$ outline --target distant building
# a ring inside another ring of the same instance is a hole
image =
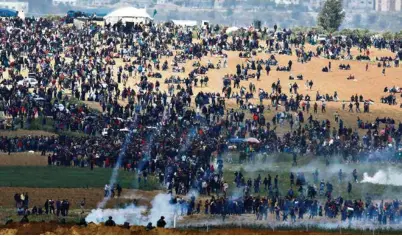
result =
[[[72,6],[76,6],[78,1],[79,0],[52,0],[52,4],[56,6],[62,4]]]
[[[294,5],[300,4],[300,0],[275,0],[276,5],[277,4],[285,5],[296,4]]]
[[[90,3],[91,6],[101,6],[108,5],[114,2],[112,1],[114,0],[91,0]]]
[[[375,9],[375,0],[348,0],[347,5],[348,6],[343,6],[346,8],[350,10],[361,10],[370,11]]]
[[[305,1],[304,4],[305,5],[310,9],[316,10],[317,9],[321,8],[323,5],[325,1],[323,0],[307,0],[309,1]]]
[[[8,1],[0,1],[0,8],[4,8],[13,10],[21,12],[28,13],[29,9],[29,3],[27,2]]]
[[[343,0],[342,2],[343,8],[347,11],[370,11],[375,10],[375,1],[377,0]],[[306,6],[311,10],[317,10],[323,7],[325,0],[307,0],[301,3]]]
[[[112,2],[118,2],[121,6],[125,6],[125,5],[129,6],[133,6],[141,8],[148,7],[152,4],[153,1],[151,0],[121,0],[117,1],[115,0]]]
[[[217,8],[222,8],[225,1],[226,0],[215,0],[215,2],[214,7]]]
[[[398,12],[402,11],[402,0],[376,0],[375,6],[375,10],[377,11],[384,12]]]
[[[185,3],[186,8],[187,7],[194,8],[213,8],[215,5],[215,1],[209,0],[192,0]]]

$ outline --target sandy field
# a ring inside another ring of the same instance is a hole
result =
[[[366,73],[365,69],[367,62],[343,60],[330,60],[322,58],[314,58],[309,62],[304,64],[297,62],[296,54],[292,56],[282,55],[275,55],[279,66],[287,66],[289,60],[293,61],[292,72],[284,72],[276,71],[276,67],[271,66],[271,71],[268,77],[264,70],[259,81],[252,79],[248,81],[241,81],[240,87],[244,86],[247,90],[250,82],[254,83],[258,92],[260,88],[270,93],[272,83],[280,79],[283,91],[290,96],[288,83],[298,83],[300,93],[304,95],[309,94],[313,100],[315,98],[317,91],[322,95],[328,93],[331,97],[336,90],[340,100],[349,101],[352,95],[363,95],[364,99],[369,99],[374,100],[375,104],[370,106],[370,113],[363,114],[349,113],[347,106],[344,112],[341,108],[341,102],[327,102],[327,114],[320,113],[320,102],[318,103],[319,107],[319,113],[313,116],[319,119],[329,119],[333,121],[333,114],[336,110],[347,124],[355,128],[357,125],[357,114],[362,120],[373,121],[377,116],[382,117],[386,116],[391,117],[399,121],[402,116],[402,110],[399,105],[391,106],[380,103],[380,98],[384,95],[383,90],[386,87],[398,86],[402,88],[402,67],[397,68],[393,67],[386,69],[386,75],[382,75],[382,68],[377,68],[377,63],[369,62],[369,68]],[[222,79],[225,74],[236,74],[236,64],[246,64],[246,59],[238,57],[239,52],[226,52],[228,55],[228,67],[219,69],[210,69],[207,73],[209,80],[207,87],[197,87],[193,89],[195,95],[200,91],[209,92],[218,92],[222,94],[223,83]],[[179,65],[185,67],[185,73],[173,73],[170,67],[168,71],[161,71],[163,79],[148,78],[154,83],[157,79],[161,84],[162,90],[167,90],[167,84],[164,84],[164,79],[173,75],[177,75],[183,78],[188,77],[188,73],[195,68],[192,65],[195,59]],[[386,56],[394,57],[395,55],[389,51],[373,49],[370,50],[370,58]],[[215,57],[202,57],[201,64],[206,66],[209,59],[216,65],[220,59],[223,63],[223,59]],[[235,98],[225,102],[228,108],[238,108]],[[133,88],[140,78],[133,78],[128,79],[127,87]],[[256,59],[267,59],[272,55],[262,52],[253,57]],[[328,66],[329,61],[332,63],[332,71],[326,74],[320,70],[325,66]],[[340,64],[350,64],[352,70],[346,71],[337,69]],[[314,84],[312,90],[307,90],[304,85],[306,80],[313,80]],[[305,79],[302,81],[294,80],[290,82],[289,77],[291,75],[295,77],[301,73]],[[276,111],[266,112],[267,118],[271,119]],[[352,55],[356,56],[360,54],[355,47],[352,51]],[[345,79],[351,74],[355,76],[355,81]],[[124,64],[121,59],[115,59],[118,66]],[[259,98],[250,100],[255,104],[259,104]],[[400,103],[402,100],[397,93],[397,102]],[[239,92],[239,89],[232,89],[232,93]],[[270,104],[270,101],[264,100],[265,105]],[[172,57],[167,60],[170,66]],[[311,50],[315,51],[314,47],[310,46]],[[360,109],[364,109],[362,103]],[[124,88],[121,83],[120,89]],[[251,74],[257,71],[250,71]],[[165,61],[164,57],[161,62]],[[114,70],[117,71],[116,65]]]
[[[36,153],[29,153],[23,152],[25,153],[12,153],[9,155],[6,153],[0,153],[0,166],[43,166],[47,165],[47,156],[42,156],[41,157],[40,152]]]
[[[87,199],[85,208],[90,209],[96,208],[97,204],[103,199],[104,193],[102,188],[87,188],[89,189],[81,188],[36,188],[14,187],[0,187],[0,207],[12,208],[15,204],[14,197],[13,199],[15,193],[23,193],[27,192],[30,198],[29,207],[38,206],[44,206],[45,199],[61,200],[65,198],[69,200],[71,209],[80,209],[79,205],[83,198]],[[107,207],[114,207],[116,204],[132,202],[135,198],[140,205],[150,205],[150,200],[154,198],[161,191],[144,191],[132,189],[123,189],[122,195],[119,199],[115,198],[110,200]]]

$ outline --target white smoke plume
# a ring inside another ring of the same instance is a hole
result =
[[[92,222],[98,224],[104,222],[109,219],[108,218],[108,217],[112,217],[116,224],[122,225],[125,222],[129,222],[130,224],[139,225],[143,225],[143,223],[146,219],[143,215],[146,211],[146,207],[137,207],[133,205],[131,205],[123,209],[103,209],[99,208],[97,209],[93,209],[90,214],[86,217],[86,221],[88,222]]]
[[[380,170],[376,172],[373,176],[369,176],[369,175],[366,171],[363,175],[363,178],[362,183],[368,183],[384,185],[402,186],[402,173],[401,173],[397,170],[392,168],[388,168],[388,170]]]
[[[90,214],[86,218],[86,222],[92,222],[98,224],[104,222],[111,216],[116,223],[121,225],[127,222],[131,225],[147,225],[150,221],[154,226],[161,216],[164,216],[168,227],[173,225],[174,218],[177,213],[176,210],[176,206],[169,203],[171,199],[171,194],[164,194],[160,193],[151,201],[152,207],[148,212],[146,207],[140,206],[130,205],[124,208],[118,209],[103,209],[99,208],[92,210]]]

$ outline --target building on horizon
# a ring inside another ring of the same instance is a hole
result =
[[[346,8],[352,10],[356,10],[371,11],[375,10],[375,0],[348,0],[347,2]]]
[[[296,5],[300,4],[300,0],[275,0],[275,2],[276,4],[287,5],[293,4]]]
[[[89,3],[90,6],[94,6],[98,7],[108,5],[113,3],[117,1],[111,0],[90,0]]]
[[[402,11],[402,0],[376,0],[375,6],[375,10],[381,12],[398,12]]]
[[[0,0],[0,8],[3,8],[17,11],[27,13],[29,12],[29,4],[28,2],[12,1],[6,1],[2,0],[1,2]]]
[[[52,0],[52,4],[56,6],[62,4],[70,6],[77,6],[78,0]]]

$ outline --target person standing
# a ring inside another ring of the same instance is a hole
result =
[[[82,215],[84,213],[85,203],[86,205],[86,200],[84,197],[80,204],[81,212]]]
[[[326,103],[324,100],[322,103],[322,113],[325,113],[326,111]]]
[[[359,107],[360,105],[360,104],[357,100],[355,103],[356,111],[356,113],[360,113],[361,112]]]

